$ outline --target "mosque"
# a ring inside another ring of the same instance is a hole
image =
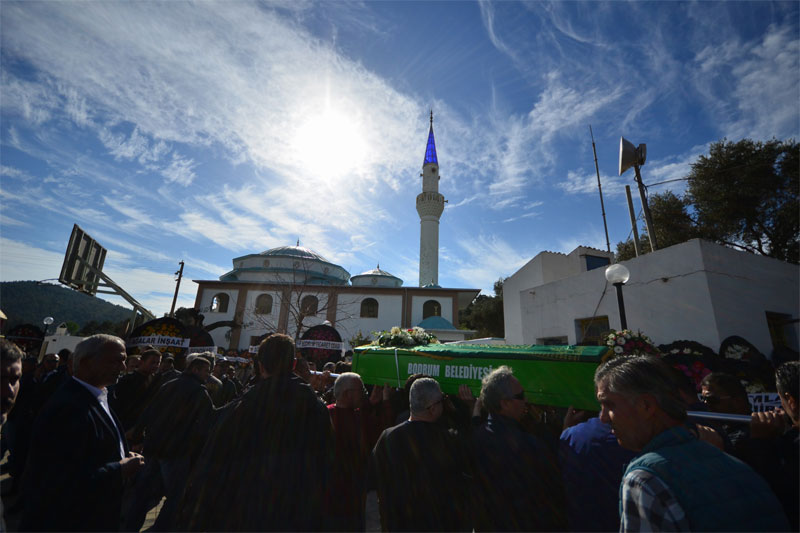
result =
[[[218,328],[210,331],[216,346],[228,349],[244,350],[256,344],[263,335],[274,332],[282,332],[294,337],[298,329],[303,330],[325,323],[336,329],[342,339],[346,341],[360,335],[367,338],[373,332],[399,326],[403,328],[422,327],[443,341],[463,340],[473,335],[473,331],[457,329],[459,309],[464,309],[479,293],[479,289],[442,288],[438,284],[438,252],[439,220],[443,212],[445,200],[438,190],[439,168],[433,129],[433,116],[431,112],[429,133],[422,170],[422,192],[416,197],[416,207],[420,220],[419,287],[403,287],[403,281],[380,267],[352,276],[342,267],[332,263],[317,253],[301,246],[283,246],[233,259],[233,269],[216,280],[194,280],[198,285],[195,307],[206,316],[206,323],[231,320],[242,325],[238,328]]]

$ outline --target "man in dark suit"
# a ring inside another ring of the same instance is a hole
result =
[[[123,482],[144,465],[143,457],[129,451],[121,424],[108,406],[107,389],[125,369],[125,345],[120,338],[108,335],[94,335],[79,343],[73,355],[74,375],[59,389],[42,409],[34,425],[28,462],[23,480],[23,495],[27,503],[20,527],[23,531],[110,531],[119,529]]]

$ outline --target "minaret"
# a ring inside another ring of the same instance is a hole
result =
[[[419,285],[438,284],[438,255],[439,219],[443,211],[445,199],[438,191],[439,171],[433,129],[433,115],[431,110],[430,121],[430,128],[422,170],[422,192],[416,197],[416,208],[420,218],[421,229],[420,242]]]

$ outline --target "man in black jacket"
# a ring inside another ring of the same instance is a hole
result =
[[[152,347],[142,352],[139,366],[132,372],[120,378],[114,389],[114,394],[110,397],[111,406],[118,415],[126,431],[132,429],[138,421],[139,417],[157,391],[154,385],[155,374],[159,367],[162,355],[160,351]]]
[[[41,411],[34,425],[28,464],[23,480],[23,497],[27,505],[19,528],[24,531],[116,531],[119,527],[123,480],[130,477],[144,465],[141,455],[129,453],[122,426],[107,404],[107,387],[115,382],[120,372],[125,370],[125,345],[121,339],[108,335],[94,335],[79,343],[73,355],[74,375],[54,395]]]
[[[149,510],[161,495],[162,489],[166,496],[166,500],[153,527],[153,531],[168,531],[173,529],[174,512],[181,498],[192,467],[204,444],[213,421],[214,409],[212,401],[204,384],[210,372],[210,361],[205,357],[190,354],[186,370],[179,377],[164,384],[142,414],[139,423],[133,431],[134,439],[144,433],[143,452],[148,462],[148,471],[137,480],[136,493],[130,507],[126,512],[125,530],[139,531]],[[152,479],[153,476],[160,476],[160,481]]]
[[[474,433],[473,443],[475,456],[477,493],[475,512],[475,530],[482,531],[553,531],[566,529],[565,499],[562,479],[556,467],[556,461],[546,444],[539,438],[523,430],[520,422],[527,409],[522,385],[508,366],[501,366],[483,379],[480,401],[489,412],[488,421]]]
[[[327,410],[308,385],[292,373],[295,351],[293,339],[285,335],[273,334],[262,342],[257,355],[260,365],[261,379],[241,397],[223,408],[190,478],[176,525],[177,529],[209,531],[317,531],[325,529],[325,489],[332,469],[333,451],[331,423]]]
[[[468,455],[462,441],[437,423],[443,414],[445,398],[437,382],[431,378],[418,378],[412,385],[409,393],[410,415],[408,420],[383,432],[373,450],[372,467],[377,485],[382,526],[385,531],[470,531],[472,527],[468,505],[469,485]]]

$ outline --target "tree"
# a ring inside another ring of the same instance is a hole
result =
[[[708,156],[700,155],[687,177],[688,187],[686,196],[680,197],[671,192],[651,195],[649,202],[654,226],[660,247],[666,247],[698,237],[750,252],[794,263],[800,261],[800,166],[800,146],[794,141],[779,141],[774,139],[765,143],[745,139],[735,143],[724,139],[711,145]],[[634,254],[632,239],[617,243],[617,260],[630,259]],[[644,231],[641,240],[643,254],[650,251],[648,235]]]
[[[245,310],[241,321],[250,327],[257,325],[270,332],[276,332],[294,335],[295,340],[300,339],[304,330],[316,324],[307,323],[307,319],[320,316],[324,317],[331,313],[339,321],[353,317],[347,311],[352,308],[353,299],[345,300],[339,286],[310,283],[315,277],[315,273],[311,268],[311,263],[304,258],[296,262],[292,272],[284,276],[279,276],[270,291],[280,293],[276,302],[269,295],[270,311],[260,308],[261,304],[257,299],[254,304]],[[281,310],[285,308],[287,313],[287,324],[280,324]]]
[[[489,296],[481,294],[476,297],[465,309],[460,312],[459,321],[462,325],[470,329],[476,330],[478,338],[489,337],[504,337],[503,292],[502,294],[504,279],[500,278],[494,284],[494,296]]]
[[[648,201],[650,208],[657,239],[658,245],[663,248],[684,242],[690,239],[700,237],[701,234],[688,211],[689,204],[685,197],[680,197],[669,191],[653,194]],[[616,251],[618,260],[623,261],[635,257],[635,250],[632,237],[624,241],[618,243]],[[640,253],[646,253],[650,251],[649,237],[645,230],[640,236]]]
[[[688,199],[694,209],[696,223],[707,237],[718,242],[744,250],[797,264],[800,239],[800,209],[798,191],[800,180],[800,145],[793,140],[785,141],[772,140],[765,143],[745,139],[735,143],[724,139],[711,145],[708,156],[702,155],[693,166],[688,178]]]

